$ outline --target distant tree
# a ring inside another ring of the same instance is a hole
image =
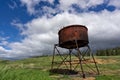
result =
[[[114,55],[112,56],[119,55],[120,55],[120,47],[116,47],[118,48],[113,48],[102,50],[97,50],[96,52],[96,56],[109,56]]]

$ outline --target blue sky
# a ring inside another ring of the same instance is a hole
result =
[[[120,33],[120,22],[119,24],[120,18],[120,1],[118,0],[0,0],[0,12],[1,10],[0,19],[0,58],[4,59],[11,58],[25,58],[31,56],[41,55],[45,54],[49,54],[53,53],[51,48],[58,40],[58,36],[57,34],[58,30],[65,26],[73,24],[78,24],[87,26],[89,30],[89,35],[90,45],[92,48],[94,50],[113,47],[119,47],[120,45],[120,38],[118,37]]]
[[[0,34],[1,32],[0,36],[6,37],[10,37],[9,40],[11,42],[16,41],[20,41],[22,37],[21,35],[20,37],[20,32],[18,28],[17,28],[12,25],[11,26],[11,22],[15,20],[22,23],[25,23],[33,18],[33,16],[28,15],[27,11],[26,11],[25,7],[20,7],[22,6],[17,4],[21,4],[20,1],[16,0],[0,0],[0,9],[1,13],[0,18]]]

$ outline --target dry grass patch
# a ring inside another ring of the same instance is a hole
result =
[[[95,59],[95,61],[99,64],[110,64],[117,63],[117,61],[112,59]]]
[[[95,80],[95,77],[90,77],[82,78],[76,77],[71,79],[72,80]]]

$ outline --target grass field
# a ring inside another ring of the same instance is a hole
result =
[[[42,57],[32,58],[21,60],[12,61],[4,60],[0,60],[0,80],[82,80],[84,79],[80,76],[72,76],[68,75],[56,74],[50,75],[50,74],[49,70],[51,65],[51,61],[52,57],[50,56],[46,56],[48,57]],[[102,56],[98,57],[95,57],[98,63],[98,66],[100,71],[100,75],[88,77],[87,77],[83,80],[119,80],[120,78],[120,56]]]

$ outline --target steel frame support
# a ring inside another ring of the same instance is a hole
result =
[[[76,42],[75,40],[76,48],[75,50],[77,51],[77,55],[73,54],[79,59],[79,64],[78,65],[74,67],[74,69],[72,67],[72,53],[73,49],[67,49],[69,50],[69,54],[65,57],[64,58],[60,52],[57,47],[59,47],[59,45],[57,44],[54,45],[53,54],[51,68],[51,70],[54,69],[54,62],[56,50],[57,52],[60,57],[62,61],[60,63],[57,67],[58,70],[63,63],[66,67],[68,69],[72,70],[72,69],[75,70],[78,66],[79,65],[80,65],[80,69],[82,73],[82,77],[85,78],[86,76],[85,72],[84,71],[83,63],[89,68],[93,71],[99,75],[100,73],[96,62],[94,57],[93,53],[92,53],[89,45],[84,46],[88,48],[87,49],[84,54],[81,52],[79,47],[78,46],[77,40]],[[87,63],[84,62],[85,60],[84,56],[87,54],[89,53],[89,57],[90,55],[92,59],[94,64],[95,64],[96,71],[90,67]],[[65,61],[68,57],[69,59],[69,67],[68,64],[65,63]]]

